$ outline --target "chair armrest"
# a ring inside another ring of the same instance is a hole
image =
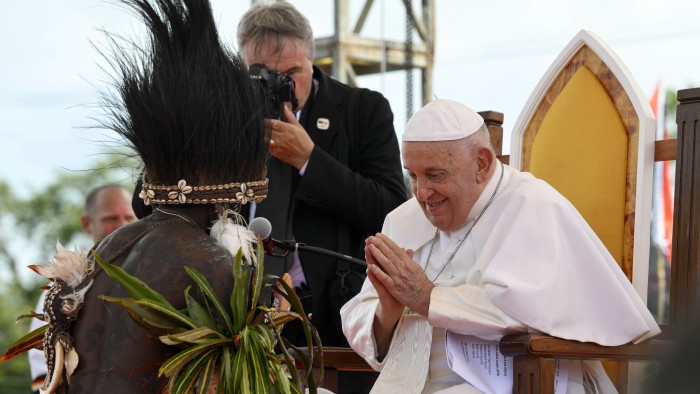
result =
[[[356,353],[351,348],[335,347],[322,347],[323,357],[323,372],[322,370],[323,380],[320,386],[333,392],[338,392],[338,371],[352,371],[375,372],[363,358]],[[295,357],[295,363],[300,373],[303,373],[303,366],[298,358]],[[319,366],[317,357],[315,357],[312,369],[317,370]],[[299,349],[304,353],[309,352],[305,349]]]
[[[324,369],[350,370],[363,371],[374,371],[365,360],[350,348],[342,347],[322,347]],[[290,353],[294,357],[297,368],[301,368],[303,367],[300,360],[296,357],[294,353]],[[313,365],[314,367],[318,367],[319,359],[315,355]],[[299,349],[302,354],[308,354],[308,350],[304,348]],[[315,347],[314,349],[314,354],[317,354]]]
[[[350,348],[336,347],[323,347],[323,357],[324,367],[333,369],[342,370],[365,371],[374,371],[365,360]]]
[[[622,361],[634,361],[657,360],[663,359],[671,342],[668,330],[663,329],[662,334],[638,344],[628,344],[617,346],[605,346],[593,343],[563,339],[541,334],[521,334],[509,335],[502,338],[499,344],[499,348],[502,354],[506,356],[516,357],[520,356],[561,358],[572,359],[613,360]]]

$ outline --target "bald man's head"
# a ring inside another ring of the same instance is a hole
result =
[[[81,216],[81,224],[84,232],[91,236],[94,242],[99,241],[111,232],[124,225],[137,220],[131,205],[131,194],[123,187],[119,185],[105,185],[95,189],[90,193],[86,199],[85,213]]]

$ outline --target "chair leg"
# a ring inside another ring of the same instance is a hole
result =
[[[555,362],[554,358],[519,356],[514,358],[514,371],[519,371],[514,377],[513,394],[554,394],[554,376]]]
[[[326,369],[324,372],[324,382],[323,387],[335,393],[339,392],[338,391],[338,371],[335,369]]]

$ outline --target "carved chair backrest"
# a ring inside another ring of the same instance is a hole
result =
[[[603,242],[630,280],[642,298],[646,299],[647,287],[655,122],[653,113],[645,97],[622,62],[603,42],[590,32],[583,30],[568,45],[546,73],[531,96],[515,125],[511,141],[510,164],[548,182],[572,202]]]

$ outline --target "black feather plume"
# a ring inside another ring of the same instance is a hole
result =
[[[116,73],[114,77],[115,92],[102,94],[102,103],[109,116],[105,126],[121,135],[142,160],[150,181],[171,186],[183,178],[191,186],[253,181],[263,178],[269,138],[262,120],[266,111],[254,90],[246,66],[237,54],[220,43],[209,0],[119,0],[138,15],[146,25],[149,36],[145,45],[130,42],[126,46],[116,35],[108,34],[110,53],[109,60]]]

